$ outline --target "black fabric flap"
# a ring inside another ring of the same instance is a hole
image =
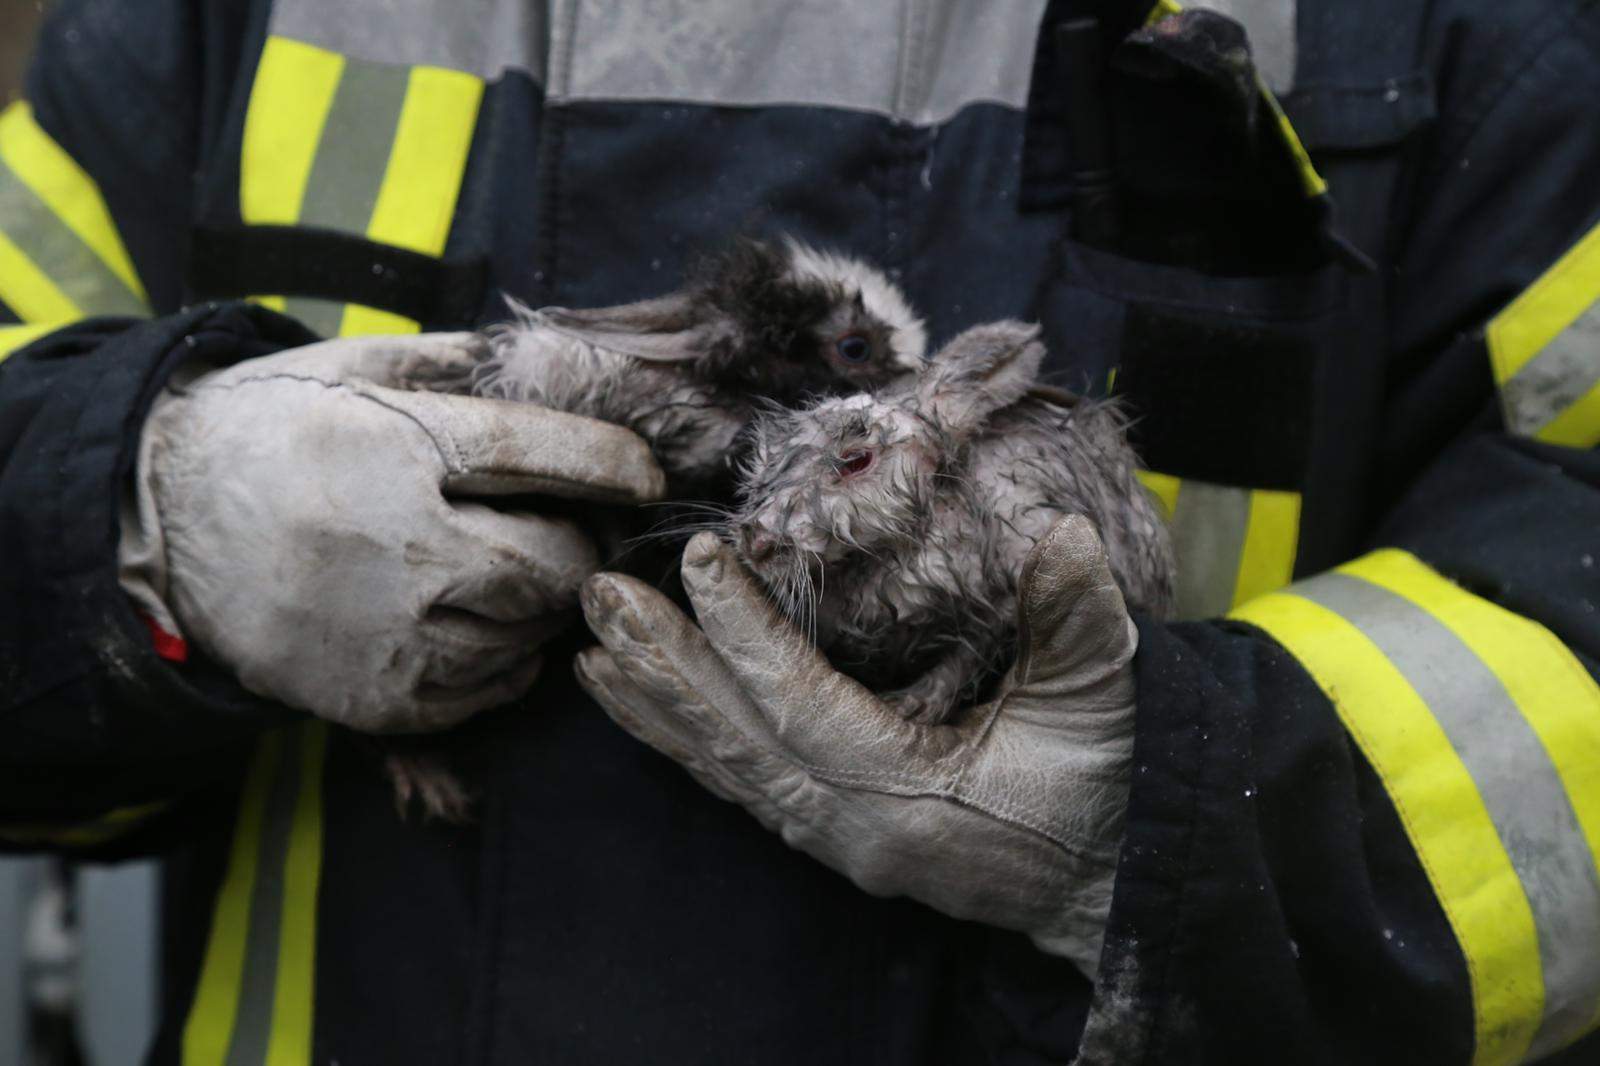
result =
[[[1437,117],[1434,84],[1426,74],[1414,73],[1367,85],[1300,85],[1280,102],[1305,147],[1311,151],[1367,150],[1397,145]]]
[[[480,258],[461,261],[444,260],[345,233],[313,227],[263,226],[198,227],[193,234],[188,283],[190,301],[235,299],[256,295],[298,296],[361,304],[402,315],[434,328],[468,327],[476,323],[487,285],[486,263]]]

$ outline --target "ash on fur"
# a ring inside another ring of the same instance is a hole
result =
[[[1172,609],[1174,560],[1167,529],[1135,475],[1138,464],[1126,436],[1126,421],[1114,402],[1086,400],[1036,386],[1044,349],[1031,325],[1004,321],[971,329],[952,340],[914,378],[876,393],[822,400],[797,409],[770,408],[758,416],[739,488],[739,507],[724,532],[783,609],[836,663],[916,721],[941,723],[1012,660],[1016,649],[1018,579],[1028,552],[1066,513],[1081,513],[1094,524],[1105,544],[1113,574],[1130,605],[1165,617]]]

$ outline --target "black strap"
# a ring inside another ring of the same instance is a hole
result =
[[[482,307],[488,277],[484,259],[444,260],[344,233],[314,227],[266,226],[198,227],[193,234],[189,272],[189,294],[192,301],[242,298],[251,295],[299,296],[362,304],[408,317],[434,328],[466,327],[475,324]]]

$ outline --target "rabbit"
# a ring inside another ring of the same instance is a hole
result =
[[[513,322],[484,330],[485,356],[469,380],[418,383],[496,398],[532,402],[625,425],[646,438],[669,479],[669,496],[718,491],[758,404],[798,401],[802,396],[877,387],[917,372],[927,347],[924,326],[898,288],[884,274],[857,260],[811,248],[789,237],[772,243],[742,237],[702,261],[685,286],[666,296],[599,310],[532,309],[512,300]],[[416,799],[424,819],[455,823],[469,821],[472,796],[444,761],[439,742],[429,737],[405,743],[385,737],[376,745],[402,818]],[[591,516],[591,531],[614,552],[624,543],[625,515]]]
[[[730,473],[729,462],[758,401],[790,403],[810,394],[869,390],[916,371],[925,357],[926,337],[923,324],[899,289],[882,273],[860,261],[811,248],[789,237],[772,243],[742,237],[703,261],[682,288],[665,296],[599,310],[531,309],[512,300],[513,322],[489,329],[490,354],[473,378],[474,394],[531,402],[624,425],[648,440],[676,495],[705,490]]]
[[[842,670],[878,691],[907,718],[930,724],[945,722],[1016,654],[1018,578],[1029,551],[1063,515],[1078,512],[1092,521],[1105,544],[1113,574],[1130,605],[1163,618],[1173,610],[1174,555],[1166,526],[1135,474],[1138,463],[1127,438],[1127,420],[1115,402],[1082,398],[1035,383],[1045,350],[1033,325],[1004,321],[972,328],[951,340],[912,381],[877,392],[825,399],[791,410],[769,407],[758,415],[723,536],[773,595],[775,601]]]

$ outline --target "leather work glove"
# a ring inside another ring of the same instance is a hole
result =
[[[535,492],[569,499],[634,503],[659,497],[665,481],[642,438],[613,425],[528,405],[413,389],[464,381],[483,352],[479,337],[466,333],[331,340],[170,382],[143,427],[134,495],[125,505],[119,560],[123,585],[159,626],[175,630],[231,669],[250,691],[365,732],[411,732],[444,728],[523,693],[539,672],[539,644],[573,613],[580,585],[598,566],[597,549],[569,519],[500,510],[466,498]]]
[[[743,805],[770,829],[875,895],[907,895],[952,916],[1023,931],[1043,950],[1069,958],[1091,977],[1097,970],[1126,803],[1134,724],[1133,656],[1138,639],[1095,533],[1084,518],[1069,515],[1030,554],[1021,579],[1019,656],[993,701],[964,711],[949,725],[927,726],[906,721],[851,678],[839,673],[771,606],[764,590],[727,548],[707,533],[686,548],[682,571],[703,631],[652,588],[625,576],[602,572],[583,587],[587,620],[605,646],[581,652],[575,667],[584,686],[622,727],[681,764],[713,793]]]

